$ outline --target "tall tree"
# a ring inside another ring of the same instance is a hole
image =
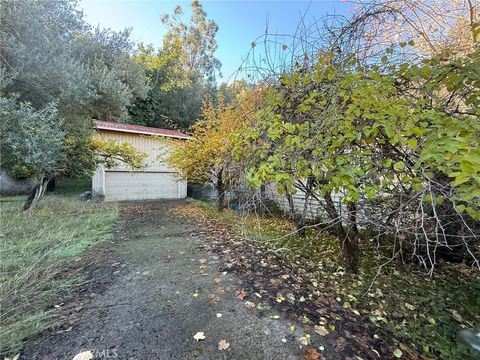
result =
[[[180,40],[170,43],[164,43],[163,48],[155,51],[152,45],[147,46],[140,44],[134,58],[137,63],[143,66],[146,70],[149,81],[150,89],[146,98],[136,101],[129,109],[132,120],[136,123],[149,126],[162,127],[173,127],[188,128],[194,121],[198,113],[194,111],[189,111],[183,104],[188,102],[188,96],[192,97],[196,94],[189,94],[194,92],[192,79],[188,77],[180,61],[180,55],[182,51]]]
[[[26,101],[36,108],[40,108],[53,101],[57,101],[60,115],[71,121],[75,117],[103,117],[115,120],[125,119],[127,115],[127,106],[138,97],[145,97],[148,89],[143,68],[131,59],[132,44],[129,38],[129,31],[117,32],[97,29],[92,30],[76,7],[76,0],[56,0],[20,2],[11,0],[4,0],[2,4],[0,32],[1,36],[1,66],[4,70],[4,74],[10,81],[2,90],[3,95],[17,94],[19,101]]]
[[[215,22],[207,19],[207,15],[198,1],[192,1],[190,22],[183,18],[184,13],[182,7],[177,7],[172,14],[164,14],[161,19],[167,29],[162,48],[156,51],[150,46],[141,45],[138,50],[138,55],[134,58],[146,68],[149,75],[151,89],[146,99],[138,101],[130,107],[130,114],[134,122],[151,126],[189,128],[200,116],[202,100],[205,96],[215,96],[215,81],[220,72],[220,61],[214,57],[218,46],[215,38],[218,28]]]
[[[91,140],[93,133],[92,118],[99,117],[116,120],[125,120],[128,115],[127,108],[136,98],[145,96],[148,90],[144,68],[131,58],[132,45],[128,31],[118,33],[99,29],[93,30],[84,20],[82,13],[76,9],[77,2],[73,0],[16,1],[6,0],[1,3],[0,42],[0,82],[2,121],[2,156],[1,169],[14,175],[33,178],[37,184],[30,195],[31,202],[26,204],[27,208],[40,199],[50,179],[59,174],[68,175],[87,174],[93,170],[96,162],[95,145]],[[44,137],[44,144],[39,140]]]
[[[167,26],[168,31],[165,37],[166,44],[178,42],[179,40],[182,48],[181,57],[181,62],[188,76],[203,79],[213,83],[220,72],[221,65],[219,60],[215,58],[215,53],[218,47],[215,37],[218,30],[218,25],[212,20],[207,20],[207,14],[198,0],[193,0],[190,5],[191,11],[190,23],[186,23],[182,18],[184,14],[183,9],[178,5],[172,14],[164,14],[161,18],[162,23]]]

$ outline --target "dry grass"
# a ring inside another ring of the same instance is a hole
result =
[[[50,195],[42,201],[39,208],[30,214],[20,212],[24,197],[0,198],[1,233],[0,256],[2,263],[0,274],[0,300],[2,304],[0,338],[2,354],[12,354],[20,349],[25,338],[34,335],[55,323],[57,312],[50,310],[58,293],[80,280],[60,274],[65,266],[86,249],[97,242],[110,238],[110,231],[119,215],[116,205],[88,203],[80,203],[68,196]]]

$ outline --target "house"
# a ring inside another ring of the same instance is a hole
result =
[[[114,140],[120,143],[128,143],[135,147],[138,151],[145,152],[147,156],[144,161],[144,167],[140,169],[133,169],[125,164],[120,164],[112,168],[99,167],[95,172],[92,179],[92,195],[102,198],[106,201],[161,199],[178,199],[187,197],[187,181],[179,178],[176,169],[169,167],[163,160],[169,149],[169,145],[161,140],[166,138],[183,139],[188,139],[188,136],[178,131],[134,125],[105,121],[96,121],[95,125],[98,135],[107,140]]]

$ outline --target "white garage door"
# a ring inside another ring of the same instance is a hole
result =
[[[179,198],[179,184],[173,173],[145,172],[133,172],[105,171],[105,200],[109,201],[130,200],[161,199],[160,198]]]

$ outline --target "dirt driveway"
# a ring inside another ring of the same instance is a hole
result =
[[[103,287],[84,290],[74,301],[77,313],[71,323],[43,334],[29,343],[22,355],[22,359],[71,359],[80,352],[90,350],[97,359],[115,358],[123,359],[302,359],[305,349],[299,347],[297,340],[302,334],[301,326],[288,320],[276,319],[275,312],[270,310],[269,316],[261,317],[237,298],[240,282],[237,276],[219,269],[219,257],[205,249],[204,241],[195,235],[195,225],[193,221],[175,216],[172,209],[180,203],[151,203],[122,204],[122,223],[115,232],[114,242],[107,251],[98,251],[97,260],[103,263],[92,271],[91,276],[110,280],[103,281]],[[225,350],[218,350],[218,343],[224,339],[230,346]],[[196,341],[193,336],[198,332],[204,332],[205,340]],[[297,328],[292,331],[292,324]]]

